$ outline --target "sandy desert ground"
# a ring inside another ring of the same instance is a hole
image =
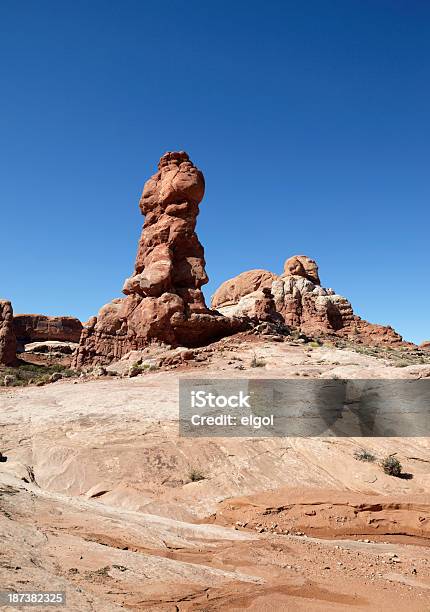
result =
[[[330,346],[315,347],[250,338],[230,338],[200,352],[198,359],[177,367],[148,371],[136,377],[87,377],[61,381],[41,387],[0,388],[0,449],[7,460],[0,463],[0,580],[4,590],[66,590],[68,610],[93,610],[99,612],[123,609],[161,611],[393,610],[430,611],[430,495],[430,456],[428,438],[182,438],[178,436],[178,381],[180,377],[229,378],[417,378],[430,376],[430,366],[425,363],[397,367],[393,361]],[[397,478],[384,474],[378,463],[356,461],[353,451],[364,447],[380,458],[395,452],[409,478]],[[264,363],[264,367],[250,368],[254,352]],[[193,483],[190,476],[196,469],[205,477]]]

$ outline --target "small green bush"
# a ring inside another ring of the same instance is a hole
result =
[[[0,386],[4,386],[6,376],[8,381],[7,386],[11,386],[16,387],[21,386],[25,386],[29,384],[46,384],[51,382],[50,378],[52,374],[60,373],[62,378],[76,376],[76,372],[62,365],[43,365],[29,364],[21,362],[20,364],[14,367],[6,367],[0,368]],[[11,381],[10,377],[14,378]]]
[[[401,360],[394,363],[395,368],[396,367],[401,368],[409,366],[411,364],[407,361],[405,360]]]
[[[367,462],[374,462],[376,459],[375,455],[371,452],[365,449],[357,449],[359,450],[355,450],[353,455],[356,460]]]
[[[389,475],[396,477],[400,477],[402,473],[402,466],[399,460],[392,456],[386,456],[381,462],[381,466],[384,472]]]

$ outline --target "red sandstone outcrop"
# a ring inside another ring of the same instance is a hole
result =
[[[428,340],[423,342],[419,345],[419,349],[430,350],[430,340]]]
[[[211,305],[214,309],[220,306],[224,307],[237,304],[242,297],[248,295],[253,292],[263,288],[270,288],[277,275],[268,271],[260,269],[255,269],[240,274],[232,279],[225,281],[218,289],[212,297]]]
[[[126,280],[123,289],[126,297],[114,300],[102,308],[96,318],[92,318],[84,328],[76,359],[76,365],[81,366],[87,363],[106,363],[120,358],[131,350],[141,349],[153,341],[162,342],[175,346],[195,347],[243,329],[244,322],[236,318],[226,317],[207,308],[201,288],[208,280],[205,269],[204,250],[197,237],[195,230],[199,204],[204,194],[204,177],[200,170],[194,166],[185,152],[168,152],[160,160],[157,173],[146,182],[140,202],[140,210],[146,216],[136,258],[134,274]]]
[[[139,205],[145,221],[139,245],[133,276],[125,281],[123,291],[126,295],[153,296],[158,297],[165,293],[173,293],[181,296],[192,312],[204,312],[206,308],[200,287],[208,281],[205,269],[204,250],[197,237],[195,230],[199,204],[203,197],[205,188],[203,174],[192,163],[185,152],[165,154],[160,160],[157,173],[146,182]]]
[[[16,339],[13,327],[13,309],[10,301],[4,300],[0,300],[0,364],[5,365],[12,365],[16,359]]]
[[[56,317],[37,314],[16,314],[13,319],[13,324],[15,335],[18,341],[23,344],[33,342],[46,341],[79,342],[83,326],[81,322],[76,318],[67,316],[60,316]]]
[[[227,316],[252,316],[258,307],[258,291],[262,288],[271,293],[277,316],[281,315],[286,325],[309,335],[329,335],[333,334],[347,338],[359,343],[371,345],[397,345],[402,343],[402,337],[390,327],[370,324],[354,314],[350,301],[331,290],[321,286],[316,262],[308,257],[301,255],[289,258],[285,263],[283,276],[279,276],[263,270],[251,270],[223,283],[213,296],[212,306]],[[267,308],[264,321],[268,319]]]
[[[318,273],[318,267],[316,262],[308,257],[303,255],[298,255],[287,259],[284,265],[284,272],[283,276],[301,276],[308,279],[316,285],[320,285],[320,281]]]
[[[242,317],[251,319],[255,323],[260,321],[283,322],[283,318],[277,311],[273,296],[270,287],[263,287],[242,296],[235,304],[231,303],[222,307],[222,314],[229,316]]]
[[[288,276],[284,275],[272,283],[272,290],[276,309],[284,318],[286,324],[298,328],[305,333],[322,333],[336,331],[346,326],[354,317],[351,305],[346,299],[338,295],[331,289],[326,289],[314,283],[304,276]]]

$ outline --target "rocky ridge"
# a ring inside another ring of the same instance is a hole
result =
[[[279,316],[287,326],[313,336],[337,335],[361,344],[374,345],[404,345],[402,338],[392,327],[368,323],[355,314],[349,301],[344,297],[335,293],[333,289],[322,287],[319,278],[318,267],[315,261],[303,255],[288,258],[284,266],[284,273],[280,276],[265,270],[253,270],[244,272],[222,284],[214,294],[212,300],[212,307],[227,316],[247,316],[254,319],[268,320],[272,319],[279,323]],[[264,317],[258,317],[263,309]]]

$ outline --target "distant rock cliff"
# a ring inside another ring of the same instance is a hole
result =
[[[14,316],[13,325],[16,337],[18,342],[23,343],[46,341],[58,341],[79,343],[83,326],[81,322],[76,318],[68,316],[49,316],[38,314],[18,314]]]

